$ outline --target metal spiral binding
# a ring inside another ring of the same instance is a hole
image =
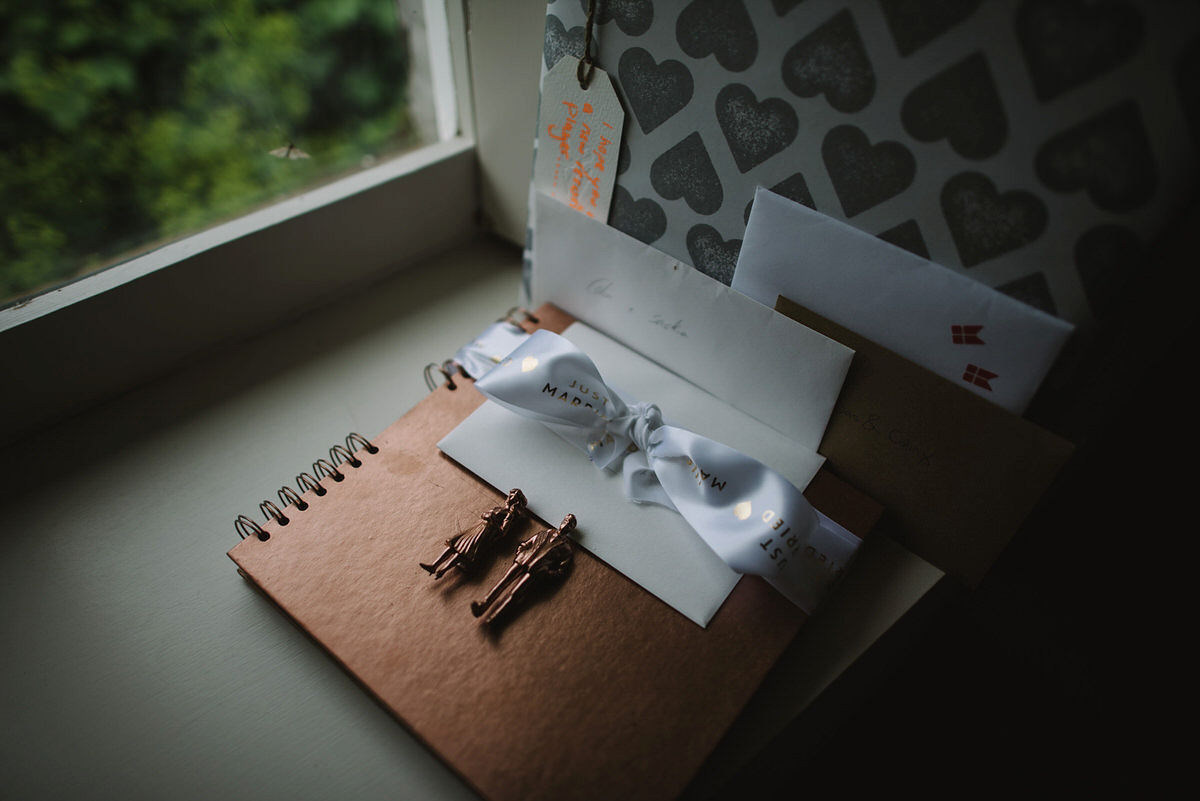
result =
[[[534,324],[538,324],[539,320],[535,315],[519,306],[514,306],[497,322],[509,322],[520,327],[525,322],[529,322]],[[523,319],[517,319],[518,313]]]
[[[347,446],[352,452],[358,449],[365,450],[368,454],[375,455],[380,449],[364,437],[352,431],[346,438],[346,442]],[[353,446],[358,445],[357,449]]]
[[[289,486],[286,485],[281,487],[278,494],[281,502],[284,506],[293,505],[297,511],[305,511],[308,507],[308,503],[304,501],[302,496]]]
[[[429,392],[438,388],[437,373],[441,375],[448,390],[457,390],[457,385],[454,380],[455,374],[470,378],[462,369],[460,365],[452,359],[447,359],[440,363],[432,362],[426,365],[424,369],[424,379]],[[519,306],[514,306],[508,310],[504,316],[500,318],[495,322],[506,322],[521,328],[527,322],[536,325],[540,322],[537,316]]]
[[[297,477],[297,485],[301,487],[301,492],[305,492],[311,490],[319,497],[323,496],[327,491],[320,483],[317,479],[307,472],[302,472]]]
[[[320,483],[323,477],[340,483],[347,475],[338,467],[344,464],[355,469],[361,467],[362,461],[356,454],[361,451],[373,455],[379,452],[379,448],[360,434],[352,432],[345,437],[345,444],[336,444],[329,449],[329,459],[321,458],[313,462],[313,473],[301,472],[296,479],[297,490],[285,484],[278,492],[280,505],[265,499],[259,506],[267,523],[273,522],[280,526],[287,526],[291,520],[284,511],[289,508],[297,512],[305,512],[311,504],[304,500],[304,495],[311,491],[319,498],[329,491]],[[252,536],[262,541],[270,540],[270,533],[260,524],[246,515],[239,515],[235,518],[234,527],[242,540]]]
[[[269,534],[256,522],[250,518],[244,515],[239,515],[235,520],[235,528],[243,540],[254,534],[261,541],[269,540]]]
[[[330,460],[335,467],[344,462],[355,468],[361,466],[361,462],[357,459],[349,449],[342,445],[335,445],[329,449],[330,456]]]
[[[260,505],[260,509],[268,519],[273,519],[280,525],[287,525],[289,520],[271,500],[264,500]]]
[[[452,359],[448,359],[440,364],[434,363],[428,363],[424,369],[424,378],[428,389],[432,391],[437,388],[436,373],[440,373],[445,380],[445,384],[449,390],[456,390],[458,386],[454,383],[453,376],[458,371],[458,366]]]
[[[323,458],[318,458],[313,464],[313,472],[319,481],[324,475],[330,478],[337,482],[343,481],[345,477],[343,473],[328,460]]]

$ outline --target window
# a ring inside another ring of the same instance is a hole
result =
[[[453,103],[436,104],[431,85],[444,74],[445,46],[426,46],[433,36],[446,40],[444,19],[429,28],[422,6],[394,0],[190,0],[167,4],[139,0],[116,4],[97,0],[14,5],[0,28],[0,172],[6,179],[0,186],[0,306],[152,248],[455,133]]]
[[[477,213],[474,143],[468,87],[464,7],[453,0],[397,0],[401,20],[423,36],[412,38],[411,62],[424,79],[410,97],[414,104],[426,103],[425,125],[436,132],[427,146],[389,158],[383,153],[369,169],[358,163],[331,182],[298,192],[271,187],[287,198],[112,265],[84,279],[65,284],[0,310],[0,366],[8,385],[0,410],[0,442],[12,441],[78,409],[107,398],[212,346],[241,339],[286,317],[462,241],[475,230]],[[302,147],[285,136],[268,148],[269,169],[306,168],[312,160],[269,157],[276,147]],[[365,3],[351,0],[344,4],[318,3],[323,7],[359,8]],[[452,100],[437,107],[432,101],[435,88]],[[222,0],[218,5],[242,10],[251,4]],[[89,4],[64,2],[62,14]],[[112,4],[127,9],[138,4]]]

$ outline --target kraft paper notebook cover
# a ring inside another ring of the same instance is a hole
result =
[[[682,791],[802,625],[806,616],[758,578],[743,578],[707,628],[701,628],[578,547],[572,573],[492,634],[469,613],[469,603],[482,597],[511,563],[511,547],[472,576],[450,573],[437,582],[417,566],[440,553],[443,540],[501,501],[502,496],[436,450],[435,443],[484,401],[470,382],[455,378],[455,390],[444,384],[372,441],[378,452],[356,451],[361,467],[339,465],[344,481],[323,480],[324,497],[305,491],[306,511],[285,507],[286,526],[275,519],[260,526],[267,539],[249,535],[228,553],[241,573],[332,655],[375,698],[482,796],[492,800],[673,798]],[[824,470],[805,491],[816,507],[861,536],[873,526],[881,508]],[[551,307],[537,311],[542,325],[560,332],[571,319]],[[511,542],[527,537],[544,524],[530,520]]]

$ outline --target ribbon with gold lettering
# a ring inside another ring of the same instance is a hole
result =
[[[683,428],[665,423],[656,405],[623,398],[606,385],[591,359],[566,338],[539,329],[475,383],[487,398],[522,416],[537,420],[583,451],[601,469],[622,470],[628,497],[637,503],[655,503],[677,511],[697,533],[730,567],[741,573],[762,576],[800,608],[811,613],[825,589],[849,562],[861,540],[817,511],[791,482],[753,457]]]
[[[491,324],[472,340],[458,349],[452,360],[466,376],[477,379],[489,371],[530,335],[510,320],[504,319]]]

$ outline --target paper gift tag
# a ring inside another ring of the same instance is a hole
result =
[[[609,77],[603,70],[594,68],[585,90],[581,85],[577,74],[580,60],[564,56],[543,78],[533,181],[536,190],[556,199],[570,207],[602,222],[607,221],[616,179],[617,165],[624,113]]]

